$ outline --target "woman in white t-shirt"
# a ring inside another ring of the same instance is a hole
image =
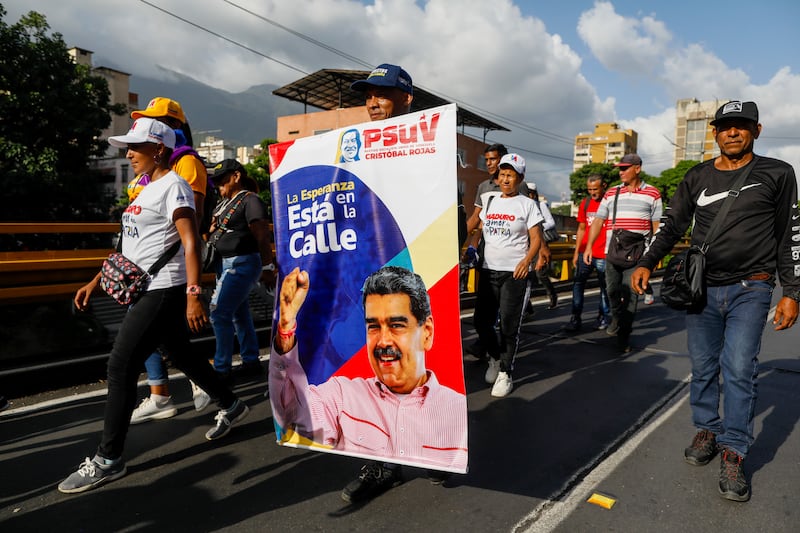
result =
[[[109,137],[111,146],[125,149],[135,174],[145,173],[150,176],[150,182],[123,213],[122,255],[146,271],[177,242],[181,242],[178,252],[152,277],[143,295],[128,309],[115,339],[108,363],[108,389],[102,438],[94,458],[85,460],[78,469],[60,484],[58,489],[65,493],[83,492],[124,476],[127,470],[121,455],[135,404],[138,378],[146,358],[159,346],[183,372],[216,399],[220,410],[216,417],[216,425],[205,434],[211,440],[224,436],[232,425],[244,418],[250,410],[219,379],[206,359],[193,352],[189,340],[189,329],[197,333],[208,323],[208,317],[201,299],[199,237],[195,218],[193,193],[188,183],[169,168],[169,159],[175,144],[175,134],[167,125],[150,118],[138,118],[126,136]],[[99,287],[100,274],[77,292],[73,303],[82,311],[87,308],[91,294]]]
[[[480,214],[484,244],[484,257],[478,285],[474,322],[481,344],[486,348],[489,355],[489,366],[485,375],[486,382],[493,385],[491,393],[493,397],[504,397],[513,390],[512,372],[514,358],[517,352],[520,324],[529,295],[528,275],[534,258],[539,251],[542,240],[542,216],[531,199],[518,193],[525,171],[525,160],[517,154],[509,153],[502,157],[499,166],[498,182],[501,193],[488,199]],[[499,340],[494,328],[499,311],[500,331]],[[540,262],[544,262],[546,253],[541,255]]]

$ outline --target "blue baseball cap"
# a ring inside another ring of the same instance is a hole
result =
[[[371,71],[367,79],[355,81],[351,85],[351,89],[362,92],[366,90],[368,86],[394,87],[413,95],[413,86],[411,76],[403,69],[399,66],[390,64],[382,64]]]

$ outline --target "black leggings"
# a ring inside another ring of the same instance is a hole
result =
[[[105,409],[103,435],[97,452],[100,456],[109,459],[116,459],[121,457],[137,395],[137,383],[145,360],[159,346],[178,368],[217,401],[218,406],[222,409],[230,407],[237,398],[219,379],[211,366],[205,358],[192,352],[186,315],[186,303],[185,284],[177,287],[147,291],[126,313],[115,341],[107,366],[108,394]]]
[[[500,370],[509,373],[513,370],[513,364],[518,348],[519,332],[525,305],[530,295],[528,278],[514,279],[512,272],[507,272],[481,269],[475,306],[474,326],[482,344],[492,358],[500,360]],[[499,342],[494,327],[499,312],[500,318],[500,337]]]

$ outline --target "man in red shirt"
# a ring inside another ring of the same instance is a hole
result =
[[[565,331],[578,331],[582,325],[581,315],[583,309],[585,285],[593,271],[596,271],[600,290],[600,299],[597,319],[595,325],[596,329],[604,330],[608,327],[610,311],[605,281],[605,253],[606,235],[603,231],[593,244],[592,249],[592,261],[587,265],[583,260],[583,253],[586,249],[589,233],[587,229],[595,219],[595,215],[607,188],[607,183],[604,177],[598,174],[592,174],[587,177],[587,191],[589,196],[580,203],[577,216],[578,226],[576,237],[577,246],[574,253],[572,261],[573,265],[576,270],[573,287],[572,306],[570,321],[565,327]]]

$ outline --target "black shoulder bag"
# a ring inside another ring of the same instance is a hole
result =
[[[626,269],[634,267],[641,258],[644,253],[646,236],[643,234],[623,229],[615,228],[618,198],[620,193],[621,185],[617,189],[614,201],[611,238],[606,255],[606,260],[616,266]]]
[[[677,310],[697,310],[702,309],[706,302],[706,289],[705,278],[706,254],[710,244],[717,234],[722,222],[725,218],[756,162],[757,156],[754,156],[750,164],[742,173],[732,187],[709,228],[702,245],[694,245],[672,257],[667,265],[662,279],[661,298],[666,305]]]
[[[217,242],[220,238],[227,230],[227,226],[233,215],[242,203],[244,199],[249,193],[249,191],[242,191],[234,201],[232,201],[229,208],[207,240],[201,248],[201,263],[203,272],[215,272],[217,264],[221,261],[221,256],[216,247]]]

